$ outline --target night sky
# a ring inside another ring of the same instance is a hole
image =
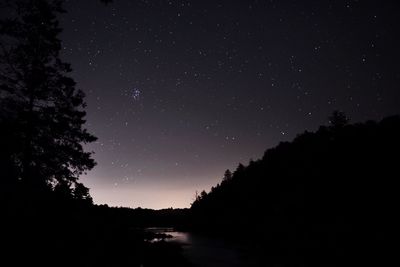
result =
[[[246,164],[252,159],[259,159],[266,149],[293,138],[305,130],[315,131],[321,124],[328,124],[328,117],[334,109],[344,111],[354,123],[400,113],[400,10],[398,1],[294,1],[250,0],[212,1],[117,0],[106,6],[98,0],[84,1],[68,0],[66,6],[68,13],[61,17],[63,48],[63,58],[72,64],[74,77],[79,86],[87,95],[87,127],[99,140],[86,148],[95,152],[96,167],[80,180],[91,189],[95,203],[121,206],[153,208],[188,207],[193,200],[196,191],[207,190],[220,181],[226,169],[234,170],[239,162]]]

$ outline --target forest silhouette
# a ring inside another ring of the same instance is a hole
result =
[[[382,262],[390,258],[390,242],[397,203],[398,153],[400,149],[400,116],[387,117],[378,122],[373,121],[351,124],[343,112],[332,113],[329,126],[322,126],[315,132],[304,132],[290,142],[283,142],[274,148],[267,150],[261,159],[249,162],[247,166],[240,164],[235,171],[226,170],[221,183],[197,196],[190,209],[172,209],[160,210],[119,208],[93,204],[89,191],[79,180],[79,176],[96,166],[91,153],[84,151],[83,145],[97,140],[85,128],[85,105],[83,92],[75,88],[75,81],[68,76],[72,67],[60,59],[61,41],[57,38],[61,30],[56,15],[63,12],[62,1],[7,1],[3,8],[14,15],[0,20],[1,51],[0,58],[0,203],[2,207],[2,260],[13,266],[25,265],[52,266],[183,266],[190,265],[182,255],[180,246],[165,242],[146,242],[152,237],[143,229],[152,226],[168,226],[223,238],[232,242],[245,244],[250,248],[249,257],[253,257],[259,266],[301,266],[312,264],[335,266],[352,261],[359,263]]]
[[[249,242],[261,249],[258,255],[263,263],[265,257],[277,264],[282,263],[298,264],[303,263],[325,263],[335,265],[340,265],[351,260],[356,264],[386,261],[390,254],[390,239],[394,229],[391,226],[394,221],[397,195],[398,152],[400,148],[400,116],[387,117],[379,122],[369,121],[363,123],[347,124],[346,116],[340,112],[334,112],[330,119],[330,126],[321,126],[315,133],[307,132],[300,134],[291,142],[283,142],[274,148],[267,150],[261,160],[252,161],[246,166],[240,164],[234,172],[227,170],[221,183],[214,187],[207,194],[204,190],[191,205],[192,224],[195,229]],[[250,229],[247,231],[238,231],[238,229]]]

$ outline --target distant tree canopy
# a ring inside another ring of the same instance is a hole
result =
[[[70,65],[60,59],[61,42],[58,36],[61,31],[56,15],[63,12],[62,1],[54,0],[19,0],[17,1],[7,1],[3,7],[9,16],[0,20],[0,107],[1,149],[0,154],[2,178],[1,183],[10,185],[19,183],[38,188],[46,188],[58,192],[62,191],[72,197],[90,200],[88,189],[78,182],[79,175],[92,168],[96,165],[89,152],[85,152],[82,145],[97,140],[83,126],[85,122],[85,111],[84,92],[75,88],[75,81],[67,74],[72,71]]]
[[[223,181],[227,181],[231,180],[232,176],[232,172],[228,169],[227,169],[224,174]]]

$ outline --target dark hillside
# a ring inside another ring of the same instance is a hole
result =
[[[295,262],[314,260],[325,260],[334,259],[339,262],[344,259],[355,259],[362,254],[365,259],[382,260],[387,250],[386,245],[392,233],[392,217],[397,208],[397,186],[400,143],[400,116],[387,117],[379,122],[370,122],[348,125],[344,122],[329,127],[321,126],[316,133],[306,132],[297,136],[293,141],[280,143],[277,147],[267,150],[262,159],[250,162],[248,166],[240,165],[232,175],[227,171],[222,182],[208,193],[203,192],[192,205],[191,209],[194,223],[196,229],[233,237],[249,241],[262,247],[262,252],[267,247],[270,256],[276,260],[283,259]]]

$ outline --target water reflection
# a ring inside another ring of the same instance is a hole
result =
[[[190,233],[186,232],[175,231],[174,228],[166,227],[149,227],[151,228],[146,228],[147,231],[152,233],[156,235],[150,237],[152,238],[147,241],[152,242],[156,242],[161,241],[174,242],[178,243],[182,245],[189,245],[190,243]]]
[[[172,228],[147,228],[147,231],[157,234],[155,238],[150,242],[155,242],[163,240],[167,242],[172,242],[179,243],[182,247],[184,256],[195,266],[205,266],[212,267],[216,266],[220,267],[229,266],[254,266],[243,257],[243,250],[240,248],[224,241],[220,239],[208,237],[193,233],[176,231]]]

